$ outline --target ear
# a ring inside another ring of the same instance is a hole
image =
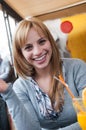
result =
[[[73,27],[72,23],[69,21],[63,21],[60,26],[62,32],[65,33],[70,33],[72,31]]]

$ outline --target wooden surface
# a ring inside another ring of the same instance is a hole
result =
[[[64,8],[68,8],[70,6],[74,6],[81,3],[86,3],[86,0],[3,0],[14,10],[23,18],[29,17],[31,16],[35,16],[42,15],[47,13],[54,12],[60,10],[62,10]]]
[[[86,14],[86,3],[85,3],[72,7],[65,9],[57,11],[56,11],[49,13],[45,13],[47,14],[36,16],[43,21],[49,19],[47,20],[51,19],[55,19],[58,18],[67,17],[75,14],[84,13],[85,12]]]

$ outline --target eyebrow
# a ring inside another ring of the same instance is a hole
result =
[[[29,46],[30,46],[30,43],[25,44],[22,48],[23,49],[24,49]]]
[[[36,41],[39,42],[44,39],[46,39],[46,37],[41,37]],[[31,44],[33,43],[26,43],[23,48],[24,48],[30,45]]]
[[[41,40],[45,39],[45,37],[41,37],[38,41],[39,42]]]

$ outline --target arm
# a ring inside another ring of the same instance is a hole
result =
[[[12,68],[11,65],[9,61],[2,61],[1,67],[2,71],[1,69],[2,73],[0,74],[0,78],[4,80],[8,79],[9,75],[10,75],[11,69]]]
[[[28,130],[37,130],[35,129],[39,130],[41,129],[39,123],[39,121],[38,123],[35,119],[34,121],[31,115],[32,115],[32,114],[29,109],[28,113],[26,109],[24,106],[16,95],[14,91],[13,90],[11,85],[8,86],[3,80],[0,80],[0,92],[4,92],[3,93],[2,95],[6,102],[8,106],[9,112],[10,112],[14,122],[15,126],[17,130],[25,130],[23,129]]]
[[[75,85],[75,87],[78,93],[78,97],[79,95],[81,98],[82,94],[82,89],[83,91],[84,87],[86,87],[86,63],[84,61],[77,59],[75,63],[74,61],[73,73],[74,71],[73,76],[75,77],[73,77]],[[81,130],[81,128],[78,122],[77,122],[75,123],[74,123],[70,125],[63,128],[58,129],[60,130]],[[76,97],[76,94],[75,95]]]
[[[81,60],[77,60],[77,61],[74,68],[74,80],[76,88],[77,91],[80,97],[82,97],[82,91],[86,86],[86,63],[85,62]]]
[[[55,129],[46,129],[42,128],[42,130],[82,130],[80,127],[78,123],[75,123],[71,125],[63,128]]]
[[[73,124],[63,128],[59,128],[58,130],[82,130],[79,125],[77,121],[76,123]]]
[[[73,73],[74,71],[73,75],[74,77],[73,76],[74,79],[75,87],[78,93],[78,96],[82,97],[82,91],[86,86],[86,63],[84,61],[77,59],[75,63],[74,61],[74,64],[73,71],[74,69]],[[81,128],[78,122],[77,122],[75,123],[74,123],[70,125],[63,128],[59,128],[59,130],[81,130]]]

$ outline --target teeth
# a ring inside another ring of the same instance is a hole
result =
[[[42,57],[34,59],[37,61],[42,60],[45,56],[44,54]]]

